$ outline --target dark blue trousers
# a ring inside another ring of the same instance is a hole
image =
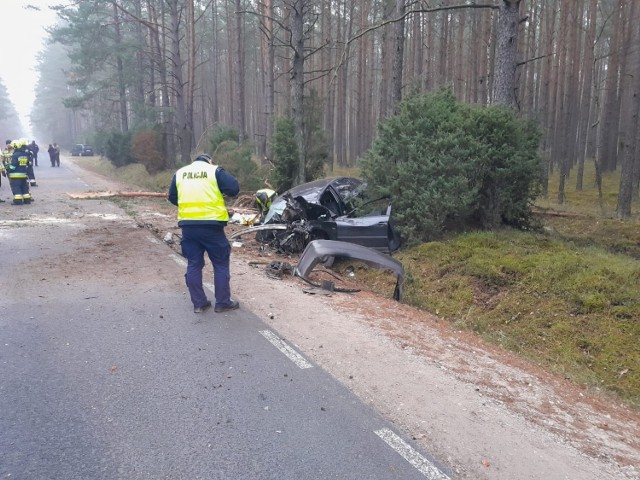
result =
[[[230,256],[231,248],[222,226],[214,225],[183,225],[182,230],[182,239],[181,246],[183,255],[188,261],[185,279],[194,307],[203,307],[208,300],[204,290],[202,272],[205,264],[204,253],[206,252],[213,266],[215,298],[215,306],[227,306],[231,303],[230,292]]]

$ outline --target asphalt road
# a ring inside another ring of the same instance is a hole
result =
[[[439,479],[454,477],[439,461],[417,447],[401,433],[278,335],[245,307],[226,314],[193,314],[183,281],[184,267],[171,249],[134,224],[122,209],[108,200],[72,200],[64,192],[101,190],[104,186],[96,177],[66,166],[64,157],[60,168],[52,168],[44,160],[36,170],[39,186],[32,190],[36,201],[28,207],[0,203],[0,243],[3,253],[0,268],[0,478],[26,479]],[[11,199],[6,180],[0,189],[0,198]]]

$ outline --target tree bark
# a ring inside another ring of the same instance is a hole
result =
[[[584,165],[587,153],[587,137],[591,122],[591,102],[593,95],[594,52],[596,36],[597,8],[597,0],[589,0],[588,13],[588,25],[584,43],[583,74],[579,129],[578,136],[578,156],[577,158],[578,170],[576,177],[576,190],[581,192],[583,187]]]
[[[262,10],[263,43],[262,41],[265,91],[264,93],[265,109],[264,113],[265,119],[265,156],[267,160],[272,160],[272,148],[271,141],[273,134],[274,128],[275,82],[275,54],[274,31],[274,10],[272,0],[265,0],[260,3]]]
[[[621,164],[619,194],[617,209],[618,218],[630,218],[634,185],[634,170],[638,163],[637,136],[640,123],[640,51],[638,47],[640,43],[640,8],[636,2],[631,2],[627,19],[629,28],[631,29],[627,45],[636,47],[627,49],[626,62],[626,73],[623,84],[624,88],[623,94],[624,102],[629,106],[628,115],[623,123],[627,130],[623,136],[623,151]]]
[[[394,114],[398,114],[398,109],[402,96],[404,58],[405,24],[404,18],[405,8],[405,0],[396,0],[395,9],[395,18],[401,19],[394,23],[394,29],[393,42],[394,46],[391,71],[392,76],[392,80],[390,96],[390,106],[389,110]]]
[[[303,184],[306,180],[305,170],[306,162],[306,153],[304,129],[304,6],[304,0],[294,0],[291,4],[291,25],[292,68],[291,81],[292,112],[295,128],[295,139],[298,150],[298,161],[297,184]]]
[[[120,126],[121,132],[125,133],[129,131],[128,112],[126,90],[126,83],[124,77],[124,66],[119,51],[116,54],[116,67],[118,87],[119,106],[120,116]],[[120,28],[120,20],[117,5],[113,4],[113,17],[115,38],[115,42],[118,49],[122,42],[122,38]]]
[[[622,10],[625,0],[617,0],[613,17],[613,35],[610,42],[609,56],[603,98],[602,108],[599,126],[597,148],[597,154],[598,162],[603,172],[614,171],[617,162],[618,118],[619,111],[618,94],[620,59],[619,51],[621,46],[621,34]]]
[[[498,22],[496,36],[496,44],[495,65],[492,101],[498,104],[514,107],[516,103],[516,74],[517,52],[517,41],[519,18],[518,14],[519,10],[520,0],[502,0],[499,11]]]
[[[236,11],[235,15],[236,23],[236,60],[235,64],[237,70],[235,76],[237,83],[237,90],[238,126],[241,141],[246,137],[246,109],[245,104],[246,100],[245,95],[245,61],[244,34],[244,16],[241,12],[242,8],[241,0],[236,0]]]

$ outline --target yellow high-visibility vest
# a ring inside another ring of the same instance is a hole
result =
[[[187,220],[208,221],[206,220],[229,221],[229,216],[223,196],[218,187],[215,172],[218,167],[202,161],[194,161],[193,163],[180,169],[176,173],[176,185],[178,193],[178,221]]]

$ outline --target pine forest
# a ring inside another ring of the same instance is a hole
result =
[[[95,144],[113,134],[126,135],[150,129],[161,137],[166,169],[188,160],[215,128],[230,127],[239,132],[240,140],[251,143],[255,160],[266,164],[272,157],[272,139],[277,118],[290,118],[295,126],[295,140],[302,153],[309,149],[309,127],[322,131],[327,145],[327,169],[354,167],[375,138],[379,122],[395,114],[402,99],[414,94],[449,88],[460,101],[478,104],[503,104],[538,122],[543,132],[542,150],[547,173],[559,173],[558,202],[562,203],[566,182],[581,190],[585,162],[594,162],[598,173],[621,171],[619,213],[629,217],[640,174],[639,152],[640,74],[640,2],[636,0],[463,0],[84,0],[56,8],[59,20],[38,62],[39,79],[32,119],[37,136],[69,146],[84,139]]]

